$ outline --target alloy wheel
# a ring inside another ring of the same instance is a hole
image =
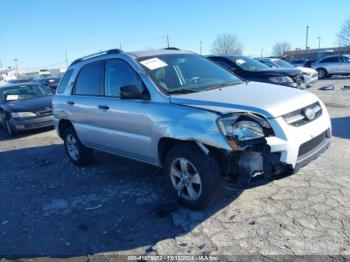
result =
[[[66,144],[68,153],[73,160],[76,161],[78,160],[79,156],[79,151],[76,138],[71,134],[68,134],[66,138],[67,142]]]
[[[179,197],[182,197],[190,201],[194,201],[198,199],[202,192],[202,185],[200,176],[197,170],[191,162],[183,158],[176,158],[171,164],[170,171],[170,175],[171,181],[173,186],[177,192]]]

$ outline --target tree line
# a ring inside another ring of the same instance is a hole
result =
[[[235,34],[230,34],[224,33],[217,36],[212,45],[211,53],[215,55],[223,55],[242,54],[244,48],[242,43],[239,39]],[[340,46],[350,46],[350,17],[343,25],[337,35],[337,44]],[[287,51],[291,50],[291,45],[286,41],[280,41],[276,42],[272,48],[272,56],[281,56]]]

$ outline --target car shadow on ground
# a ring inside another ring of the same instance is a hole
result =
[[[0,142],[3,141],[10,140],[14,140],[37,134],[43,133],[44,132],[51,131],[55,128],[53,126],[51,127],[47,127],[30,131],[20,132],[13,136],[9,136],[5,130],[4,128],[0,127]]]
[[[346,139],[350,139],[350,116],[345,116],[347,117],[335,117],[331,118],[332,128],[332,135],[336,137]]]
[[[0,153],[1,164],[0,175],[1,186],[0,191],[0,257],[18,258],[43,257],[72,257],[105,252],[116,252],[139,248],[143,251],[159,241],[185,234],[236,199],[244,189],[227,190],[223,188],[224,193],[218,204],[208,210],[193,224],[187,228],[174,225],[172,213],[179,208],[168,188],[160,169],[152,166],[100,152],[95,152],[95,162],[87,167],[79,167],[72,165],[65,155],[63,145],[51,145],[14,150]],[[258,178],[250,187],[261,186],[272,181]]]

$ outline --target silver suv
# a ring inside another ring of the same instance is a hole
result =
[[[267,177],[298,169],[314,159],[328,147],[331,133],[329,116],[324,105],[316,96],[303,91],[270,84],[242,81],[230,72],[204,57],[190,52],[173,49],[127,53],[119,50],[111,50],[79,59],[71,64],[59,85],[53,100],[54,123],[60,137],[64,140],[66,152],[73,163],[83,165],[91,162],[93,153],[92,149],[100,150],[163,167],[169,184],[181,203],[192,208],[206,208],[217,200],[220,194],[222,181],[226,176],[239,185],[247,185],[256,174],[261,174]]]
[[[323,78],[332,76],[333,75],[350,75],[350,55],[331,55],[318,60],[314,63],[312,64],[312,68],[316,69],[318,72],[319,78]]]

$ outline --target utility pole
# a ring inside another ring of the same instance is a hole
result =
[[[202,45],[203,41],[200,41],[200,55],[202,55]]]
[[[319,36],[317,37],[318,41],[318,49],[322,48],[321,47],[321,37]]]
[[[66,68],[68,68],[68,59],[67,50],[65,50],[65,58]]]
[[[16,58],[14,59],[16,70],[17,77],[19,75],[18,66],[18,59]]]
[[[167,33],[166,37],[167,47],[168,49],[170,47],[170,43],[169,36]]]
[[[261,59],[263,57],[263,53],[264,49],[260,49],[261,55]]]
[[[308,48],[308,40],[309,30],[309,26],[307,26],[306,29],[306,41],[305,50],[309,49]]]

